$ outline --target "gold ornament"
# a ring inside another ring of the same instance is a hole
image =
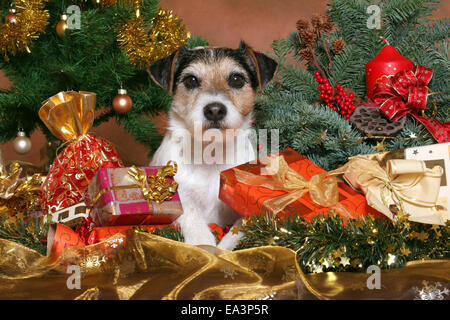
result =
[[[32,143],[30,139],[26,136],[25,132],[21,131],[19,131],[16,138],[14,139],[13,144],[13,148],[16,153],[23,155],[27,154],[31,149],[32,147]]]
[[[145,68],[155,61],[168,55],[175,51],[182,45],[186,43],[187,38],[190,38],[190,33],[185,31],[185,26],[181,23],[181,19],[175,15],[169,10],[160,9],[152,20],[148,29],[144,25],[144,20],[138,13],[136,18],[121,25],[117,30],[119,46],[125,51],[132,64],[141,68]]]
[[[44,9],[46,3],[50,0],[16,0],[15,4],[17,12],[15,15],[15,23],[6,23],[0,26],[0,55],[2,55],[6,61],[9,61],[9,55],[15,55],[24,52],[31,52],[30,47],[33,41],[37,39],[40,34],[44,32],[48,24],[49,15],[48,11]]]
[[[400,249],[400,250],[402,254],[402,255],[407,256],[408,256],[412,253],[411,252],[409,248],[404,248],[404,247]]]
[[[231,233],[234,235],[237,235],[238,234],[240,230],[239,227],[235,227],[231,229]]]
[[[62,14],[61,19],[58,23],[56,27],[56,31],[57,35],[61,38],[63,38],[65,31],[68,27],[66,20],[67,20],[67,15],[63,15]]]
[[[384,152],[386,147],[386,145],[384,143],[385,140],[384,137],[382,141],[377,143],[375,147],[372,147],[378,151],[376,152]]]

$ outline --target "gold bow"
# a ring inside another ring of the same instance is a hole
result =
[[[40,174],[35,174],[30,178],[22,178],[20,177],[22,169],[19,163],[13,162],[7,170],[4,166],[0,166],[0,214],[5,212],[10,215],[13,215],[19,212],[27,212],[40,202],[38,192],[42,182]]]
[[[167,200],[170,200],[177,190],[178,184],[174,181],[169,183],[168,178],[170,177],[174,177],[177,171],[177,165],[175,162],[169,161],[165,167],[159,168],[156,175],[147,175],[143,169],[133,166],[128,170],[128,174],[134,178],[137,182],[143,193],[144,197],[148,202],[151,209],[151,201],[155,201],[158,204]]]
[[[394,215],[389,208],[393,205],[404,214],[409,214],[409,220],[416,222],[445,225],[445,210],[439,210],[436,205],[438,198],[442,174],[443,170],[440,166],[436,166],[432,169],[427,168],[423,161],[415,160],[401,160],[399,159],[387,161],[385,170],[381,167],[377,161],[357,157],[352,159],[345,165],[334,172],[344,173],[344,178],[354,189],[360,189],[365,193],[368,204],[384,214],[388,217],[393,220]]]
[[[263,213],[268,210],[275,216],[285,208],[286,206],[300,198],[309,191],[311,199],[318,205],[331,208],[344,217],[357,218],[356,213],[350,211],[338,202],[339,195],[338,186],[339,180],[335,177],[328,177],[331,173],[323,172],[315,175],[308,181],[297,172],[289,167],[283,156],[269,157],[269,162],[264,169],[271,177],[257,175],[235,168],[234,169],[237,181],[244,184],[288,192],[287,193],[264,201],[261,205],[260,210]]]

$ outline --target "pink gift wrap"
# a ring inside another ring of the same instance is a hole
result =
[[[107,191],[99,198],[91,209],[90,214],[96,226],[135,225],[164,224],[170,224],[184,212],[181,203],[178,192],[174,194],[171,199],[158,204],[154,201],[151,201],[151,207],[144,197],[141,189],[137,187],[124,189]],[[129,168],[100,168],[90,184],[88,190],[86,197],[87,206],[91,206],[93,200],[101,190],[116,186],[124,186],[137,184],[136,180],[128,174]],[[144,167],[143,169],[147,175],[156,175],[157,171],[159,167]],[[173,181],[173,178],[168,178],[169,182]]]

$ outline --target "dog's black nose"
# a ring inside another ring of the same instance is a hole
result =
[[[208,120],[216,122],[221,120],[226,117],[227,111],[226,106],[221,103],[210,103],[204,107],[204,114],[206,118]]]

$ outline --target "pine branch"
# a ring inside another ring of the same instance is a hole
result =
[[[305,272],[332,271],[364,271],[370,265],[377,265],[384,269],[403,267],[407,261],[426,259],[450,258],[450,226],[435,226],[405,221],[395,223],[383,218],[374,219],[370,216],[356,220],[350,220],[346,225],[341,217],[331,212],[325,217],[321,215],[317,216],[310,222],[303,220],[300,215],[291,215],[283,220],[264,216],[254,216],[246,220],[245,230],[246,234],[236,250],[268,245],[287,247],[297,252],[298,263]]]

